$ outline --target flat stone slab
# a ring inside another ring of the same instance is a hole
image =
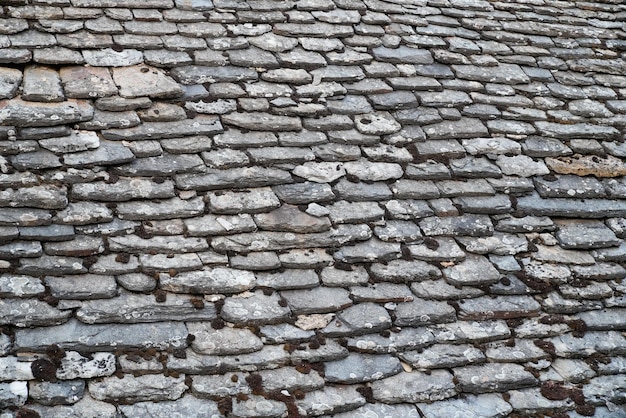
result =
[[[66,66],[61,68],[60,75],[63,88],[67,97],[78,99],[90,99],[115,95],[118,90],[112,78],[110,73],[106,68],[98,67],[76,66]]]
[[[22,88],[22,99],[29,101],[42,102],[62,102],[65,98],[58,72],[48,67],[40,66],[30,66],[25,70]]]
[[[15,349],[19,351],[43,351],[52,344],[56,344],[67,350],[92,350],[97,351],[107,347],[114,343],[119,348],[147,348],[152,347],[160,349],[164,349],[168,347],[178,348],[186,346],[185,340],[188,334],[186,327],[182,322],[163,322],[152,324],[117,324],[87,325],[72,319],[64,324],[57,326],[28,329],[17,329],[16,334]]]
[[[227,327],[220,329],[213,329],[209,323],[195,323],[191,322],[187,326],[190,334],[196,336],[191,345],[194,351],[200,354],[211,355],[231,355],[248,353],[260,350],[263,346],[262,341],[254,334],[250,330],[243,328],[231,328]]]
[[[165,99],[178,97],[182,95],[183,91],[182,87],[160,69],[143,65],[136,65],[138,66],[115,68],[112,70],[113,79],[118,87],[120,96],[127,98],[145,97]]]
[[[482,67],[470,65],[453,65],[452,68],[458,78],[494,83],[513,84],[519,84],[528,83],[530,80],[528,76],[524,72],[519,65],[513,64],[507,64],[501,63],[495,67]]]
[[[281,294],[286,300],[288,304],[295,314],[299,314],[322,313],[339,311],[351,305],[352,301],[349,297],[349,292],[343,289],[334,288],[317,287],[309,290],[290,290],[281,292]]]
[[[116,377],[106,377],[99,381],[90,381],[88,387],[91,395],[98,400],[123,402],[134,401],[138,402],[145,401],[150,401],[173,400],[180,398],[181,396],[188,387],[184,384],[184,375],[176,378],[159,375],[145,375],[136,377],[132,375],[126,374],[123,379]]]
[[[453,399],[435,402],[430,404],[422,403],[416,405],[426,416],[434,418],[445,418],[457,415],[469,418],[477,418],[481,417],[490,418],[503,418],[509,415],[513,409],[511,405],[505,401],[501,395],[497,394],[486,394],[482,395],[469,395],[461,399]]]
[[[330,382],[348,384],[378,380],[388,376],[392,376],[401,372],[402,368],[398,359],[394,357],[376,355],[358,354],[353,354],[344,359],[325,363],[325,381]]]
[[[187,120],[166,122],[147,122],[135,127],[124,129],[110,129],[102,131],[104,138],[111,140],[143,140],[155,138],[163,139],[172,138],[183,136],[210,135],[221,133],[223,130],[219,117],[206,115],[199,115],[191,121]]]
[[[22,79],[22,72],[16,69],[6,68],[2,68],[0,71],[0,99],[12,99],[16,94],[17,90],[21,83]]]
[[[454,369],[454,373],[464,391],[471,393],[482,393],[496,391],[500,392],[508,390],[532,386],[536,385],[536,378],[520,365],[507,363],[498,364],[494,363],[488,363],[482,365],[470,366]]]
[[[17,98],[9,101],[0,101],[0,123],[7,125],[12,125],[22,127],[32,127],[61,125],[86,121],[92,118],[94,110],[90,103],[86,101],[70,99],[63,102],[56,103],[28,102]]]
[[[402,403],[431,402],[452,397],[457,393],[452,374],[444,370],[435,370],[428,374],[416,371],[410,372],[401,372],[393,376],[373,382],[371,386],[374,398],[378,401],[386,403]]]
[[[245,293],[235,297],[230,297],[226,298],[221,314],[224,319],[230,322],[236,323],[267,324],[279,322],[285,319],[291,312],[288,306],[280,303],[280,298],[276,292],[270,296],[265,296],[261,290],[254,293]]]
[[[222,119],[225,124],[229,125],[233,125],[243,129],[263,131],[267,130],[276,131],[298,131],[302,130],[302,124],[299,118],[287,116],[279,116],[266,113],[260,113],[251,112],[249,113],[231,113],[223,116]]]
[[[245,291],[254,287],[256,280],[255,275],[248,271],[219,267],[187,272],[180,272],[173,276],[166,274],[160,274],[160,284],[162,289],[173,292],[182,293],[239,293]]]
[[[500,274],[493,265],[484,256],[468,254],[465,260],[453,266],[447,268],[443,270],[444,276],[449,283],[455,285],[470,285],[491,284],[497,282],[500,278]]]
[[[207,399],[198,399],[191,395],[186,395],[174,401],[164,401],[154,402],[152,401],[135,403],[131,405],[120,405],[120,409],[125,416],[160,416],[164,417],[171,416],[175,416],[175,414],[181,414],[188,417],[196,417],[203,416],[210,417],[219,415],[219,409],[217,403]],[[189,0],[185,3],[197,3],[197,0]]]
[[[113,299],[95,300],[84,302],[75,315],[81,321],[88,324],[113,322],[120,323],[155,322],[175,320],[183,321],[204,320],[213,320],[216,316],[215,309],[212,304],[206,302],[202,308],[195,307],[189,298],[174,294],[168,295],[165,301],[157,301],[153,295],[140,295],[121,291],[119,296]]]

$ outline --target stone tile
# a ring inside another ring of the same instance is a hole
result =
[[[326,414],[333,414],[333,416],[339,418],[359,416],[355,415],[359,409],[353,410],[354,408],[365,404],[365,399],[358,391],[353,388],[342,385],[331,386],[327,384],[324,389],[307,393],[306,397],[301,400],[297,400],[296,403],[298,410],[310,416],[318,416]],[[350,411],[343,413],[341,411]]]
[[[387,356],[360,354],[354,354],[344,359],[325,363],[325,381],[345,384],[366,382],[375,380],[377,382],[382,378],[395,375],[401,372],[402,368],[397,358]]]
[[[168,295],[165,301],[157,302],[154,295],[140,295],[121,291],[119,296],[113,299],[101,299],[84,302],[75,315],[81,321],[88,324],[108,323],[112,322],[123,323],[133,323],[158,322],[172,320],[184,321],[209,320],[216,319],[215,307],[211,304],[205,304],[201,309],[194,306],[188,297],[177,295]]]
[[[402,372],[394,376],[372,382],[373,397],[377,400],[384,403],[400,403],[405,402],[409,403],[422,402],[431,402],[448,398],[456,395],[457,391],[453,382],[453,377],[448,371],[442,370],[436,370],[428,374],[415,371],[410,373]]]
[[[502,396],[497,394],[486,394],[482,395],[469,395],[463,398],[440,401],[428,404],[424,403],[417,404],[418,408],[429,417],[436,418],[443,418],[460,414],[460,416],[475,417],[479,417],[500,418],[508,416],[513,410],[512,406],[504,400]],[[459,1],[454,2],[459,4]]]
[[[0,300],[0,312],[2,315],[1,323],[5,325],[13,325],[19,327],[48,326],[60,324],[67,321],[70,311],[62,311],[39,300],[30,300],[26,301],[19,299],[7,299]]]
[[[89,381],[89,393],[96,399],[100,400],[115,401],[126,399],[131,399],[137,401],[151,401],[174,400],[180,398],[187,387],[184,382],[184,375],[177,378],[157,375],[147,375],[136,377],[129,375],[124,375],[123,379],[112,377],[105,378],[100,381]]]
[[[456,318],[456,313],[453,307],[444,302],[438,301],[432,301],[416,298],[411,302],[401,303],[397,305],[395,312],[396,318],[394,322],[397,326],[420,326],[439,323],[454,322]]]
[[[387,311],[379,305],[369,302],[365,302],[349,307],[337,314],[335,320],[330,323],[321,331],[328,336],[353,336],[380,331],[391,326],[392,321]]]
[[[188,332],[196,337],[191,344],[193,350],[199,354],[210,355],[229,355],[249,353],[260,350],[263,346],[261,340],[248,329],[231,328],[227,327],[220,329],[213,329],[208,323],[196,323],[192,322],[187,324]]]
[[[601,222],[591,221],[582,222],[578,221],[576,223],[568,222],[561,222],[557,223],[558,230],[556,236],[561,246],[567,249],[588,249],[609,247],[618,245],[620,242],[613,232]]]
[[[481,365],[469,366],[454,369],[454,373],[464,391],[471,393],[482,393],[494,391],[503,391],[531,386],[536,383],[536,379],[520,365],[505,363],[500,364],[490,363]]]
[[[289,269],[281,272],[271,273],[257,273],[257,286],[266,287],[278,290],[313,288],[319,284],[319,279],[317,275],[313,270],[295,269]]]
[[[120,87],[120,96],[127,98],[133,98],[147,96],[153,98],[175,98],[182,95],[182,88],[173,80],[158,69],[140,65],[135,66],[116,68],[112,70],[114,82]]]
[[[424,219],[419,222],[420,227],[426,236],[464,236],[479,237],[488,236],[493,233],[493,228],[491,221],[487,215],[466,214],[460,216],[443,218],[435,217],[429,217]]]
[[[130,405],[121,406],[120,409],[124,415],[133,416],[172,416],[173,414],[180,413],[186,416],[191,417],[210,416],[219,414],[217,403],[206,399],[198,399],[190,395],[185,395],[176,401],[140,402]]]
[[[357,337],[352,337],[348,339],[348,347],[359,352],[372,353],[390,353],[403,352],[409,350],[418,350],[428,346],[434,343],[434,335],[427,328],[423,327],[411,328],[413,327],[407,327],[399,330],[392,328],[390,333],[369,334]]]
[[[540,304],[532,298],[528,296],[500,296],[496,299],[485,297],[481,297],[460,301],[459,304],[460,309],[459,316],[465,319],[483,320],[490,319],[503,319],[537,315],[540,309]]]
[[[58,277],[49,276],[44,279],[44,283],[49,287],[51,295],[59,299],[75,299],[79,300],[90,299],[113,298],[118,294],[116,282],[114,276],[92,275],[87,274],[85,275]]]
[[[290,309],[280,303],[280,297],[275,293],[270,296],[266,296],[260,291],[227,298],[221,312],[221,316],[229,322],[238,323],[265,324],[278,322],[290,315]]]
[[[438,368],[447,368],[458,367],[476,363],[482,363],[486,361],[485,355],[478,349],[470,345],[456,345],[438,344],[419,351],[409,351],[399,354],[400,358],[419,370]]]
[[[59,103],[47,103],[27,102],[20,99],[14,99],[7,103],[0,118],[0,122],[11,125],[30,127],[56,125],[86,121],[90,119],[93,115],[93,109],[91,105],[85,101],[69,100]]]

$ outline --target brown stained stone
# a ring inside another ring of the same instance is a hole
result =
[[[95,98],[116,95],[117,89],[107,68],[97,67],[70,66],[68,67],[63,67],[60,71],[61,80],[66,96],[73,98]]]
[[[254,219],[258,227],[263,230],[294,232],[304,233],[315,232],[321,232],[330,229],[331,224],[328,218],[321,218],[309,215],[299,210],[296,206],[285,204],[272,212],[255,215]]]
[[[572,174],[582,176],[592,176],[605,178],[614,177],[618,177],[626,175],[626,165],[621,159],[608,155],[606,156],[578,155],[570,157],[565,157],[555,158],[549,157],[545,159],[547,166],[553,171],[560,174]]]
[[[113,70],[113,78],[115,82],[120,88],[120,96],[127,98],[131,98],[147,96],[153,98],[175,98],[181,96],[183,93],[182,87],[162,71],[162,70],[144,65],[136,65],[138,66],[115,68]]]

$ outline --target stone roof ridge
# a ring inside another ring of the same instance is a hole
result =
[[[626,7],[621,1],[509,0],[3,0],[0,11],[0,417],[334,417],[577,417],[626,418],[626,31]]]

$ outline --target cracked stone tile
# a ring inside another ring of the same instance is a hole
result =
[[[387,311],[379,305],[369,302],[363,302],[347,308],[337,314],[334,320],[320,332],[328,336],[352,336],[380,331],[391,326],[392,321]]]

